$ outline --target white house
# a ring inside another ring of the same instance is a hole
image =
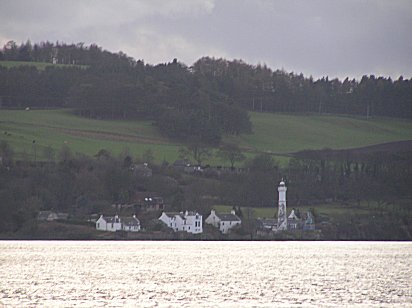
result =
[[[41,211],[38,213],[37,220],[42,221],[53,221],[58,219],[57,213],[50,211]]]
[[[198,234],[203,232],[202,223],[202,217],[199,213],[190,211],[186,211],[185,213],[181,212],[180,213],[170,212],[163,212],[159,219],[160,220],[176,232],[178,231],[182,231],[194,234]]]
[[[52,211],[41,211],[38,213],[37,220],[42,221],[49,221],[64,220],[68,220],[69,214],[67,213],[60,213],[62,212],[57,213]]]
[[[301,219],[295,214],[295,210],[293,209],[288,217],[288,229],[293,229],[293,230],[302,228],[301,227]]]
[[[217,214],[215,210],[211,210],[211,214],[206,218],[205,223],[210,224],[219,229],[221,233],[226,234],[234,227],[241,224],[241,219],[236,215],[234,210],[232,210],[230,214]]]
[[[136,217],[134,214],[133,217],[126,217],[121,219],[122,226],[122,230],[132,232],[136,232],[140,231],[140,222]]]
[[[132,218],[121,218],[117,215],[113,217],[104,217],[102,214],[99,219],[96,222],[96,228],[97,230],[113,232],[120,231],[120,230],[132,232],[136,232],[140,231],[140,222],[136,217],[134,214]]]

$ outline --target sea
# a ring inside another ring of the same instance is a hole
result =
[[[412,307],[412,242],[292,242],[176,241],[0,241],[0,307],[302,307]]]

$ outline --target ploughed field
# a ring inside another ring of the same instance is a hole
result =
[[[5,140],[13,147],[17,158],[29,157],[44,160],[47,147],[51,147],[57,154],[63,146],[67,146],[75,153],[94,155],[101,149],[109,150],[113,155],[117,155],[124,151],[128,151],[133,157],[138,157],[148,150],[152,151],[157,162],[165,161],[172,162],[178,158],[178,150],[182,143],[162,136],[152,121],[139,121],[101,120],[84,118],[74,115],[71,110],[60,110],[0,110],[0,140]],[[257,113],[250,113],[251,120],[253,125],[253,133],[236,136],[224,136],[223,143],[229,142],[238,144],[247,156],[263,152],[275,155],[282,160],[282,156],[305,150],[322,150],[327,148],[336,150],[360,148],[386,143],[393,142],[390,147],[411,148],[411,143],[395,143],[399,141],[412,140],[412,121],[392,118],[373,118],[368,120],[345,116],[319,115],[300,115]],[[216,157],[204,163],[217,164],[223,164]]]

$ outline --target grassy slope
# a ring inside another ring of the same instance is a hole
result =
[[[24,152],[32,157],[34,150],[32,140],[36,140],[37,154],[41,156],[43,149],[49,145],[57,151],[65,144],[71,148],[73,152],[83,153],[89,155],[93,155],[103,148],[107,149],[115,155],[127,149],[133,155],[140,155],[150,147],[158,160],[171,157],[177,157],[177,146],[171,143],[160,135],[156,128],[148,121],[114,121],[94,120],[78,117],[65,110],[52,110],[8,111],[2,110],[0,114],[0,139],[8,140],[18,153]],[[4,135],[5,130],[12,135]]]
[[[287,153],[294,152],[306,149],[321,149],[326,148],[339,149],[352,148],[376,144],[393,141],[408,140],[412,139],[412,121],[389,118],[379,118],[368,120],[358,118],[338,116],[311,116],[259,113],[251,113],[251,119],[253,123],[254,134],[248,135],[242,135],[234,139],[243,147],[248,147],[260,151],[264,151],[278,153]]]
[[[41,158],[44,148],[50,146],[58,151],[65,143],[75,152],[93,155],[103,148],[110,150],[115,155],[127,149],[135,157],[140,155],[149,148],[154,152],[156,161],[168,160],[170,162],[177,158],[179,144],[162,137],[156,128],[150,121],[120,121],[92,120],[75,116],[67,110],[0,110],[0,140],[7,140],[13,147],[17,153],[25,153],[30,156],[34,155],[33,140],[36,140],[36,155]],[[251,113],[254,133],[235,137],[224,137],[225,142],[237,142],[244,150],[252,153],[264,151],[275,153],[288,153],[305,149],[315,149],[330,148],[339,149],[357,147],[386,142],[412,139],[412,121],[385,118],[379,119],[366,120],[347,117],[327,116],[306,116],[274,114]],[[210,163],[218,163],[216,160]]]
[[[39,62],[19,61],[0,61],[0,66],[2,66],[8,68],[19,66],[34,66],[39,70],[44,70],[47,66],[66,67],[71,67],[69,66],[85,68],[87,66],[81,65],[75,65],[59,64],[55,64],[43,62]]]

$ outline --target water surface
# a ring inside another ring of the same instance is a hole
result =
[[[65,306],[96,307],[100,306],[121,307],[126,306],[149,307],[213,307],[220,306],[224,307],[323,306],[412,306],[412,243],[382,242],[176,242],[68,241],[0,241],[0,304],[14,306]]]

